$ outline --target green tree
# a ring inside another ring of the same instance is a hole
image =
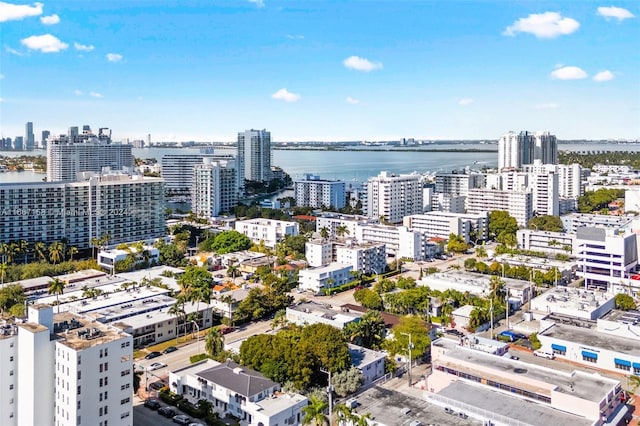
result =
[[[476,256],[481,259],[483,259],[487,257],[487,253],[485,248],[483,247],[485,246],[477,246],[475,249]]]
[[[37,241],[34,245],[33,249],[35,254],[38,259],[42,262],[46,261],[47,257],[47,249],[45,243],[41,241]]]
[[[56,264],[62,261],[64,254],[64,245],[59,241],[55,241],[49,246],[48,250],[50,259],[52,263]]]
[[[9,311],[15,305],[20,305],[24,306],[26,299],[23,287],[19,284],[8,284],[0,288],[0,312],[4,313]]]
[[[8,268],[6,263],[1,263],[0,266],[0,284],[4,285],[4,281],[6,274]]]
[[[338,237],[342,237],[350,234],[350,232],[349,228],[345,225],[344,224],[342,225],[338,225],[336,228],[336,234]]]
[[[541,231],[560,232],[564,230],[563,226],[562,221],[559,216],[544,215],[538,216],[531,219],[528,224],[528,228],[537,230]]]
[[[343,331],[347,340],[354,344],[371,349],[379,349],[384,341],[386,336],[386,326],[379,312],[374,310],[369,310],[361,317],[359,321],[349,322],[344,326]]]
[[[59,299],[59,294],[63,294],[65,285],[63,281],[62,281],[58,278],[54,278],[53,280],[49,282],[48,293],[51,294],[55,294],[56,296],[56,302],[57,308],[58,314],[60,310]]]
[[[489,232],[492,238],[497,238],[501,233],[506,232],[506,234],[515,234],[518,229],[518,225],[516,219],[509,215],[507,211],[495,210],[490,212],[489,217]]]
[[[211,250],[215,251],[218,254],[222,254],[245,250],[248,250],[252,245],[251,240],[243,234],[234,230],[220,232],[214,237],[211,246]]]
[[[640,387],[640,376],[634,374],[634,375],[627,376],[629,382],[630,388],[630,393],[635,394],[635,393]]]
[[[325,412],[328,407],[327,403],[324,402],[313,397],[309,398],[309,405],[308,405],[302,409],[304,416],[302,420],[302,425],[308,425],[321,426],[326,425],[330,426],[330,422]]]
[[[632,310],[636,309],[636,304],[633,298],[626,294],[620,293],[615,295],[615,299],[616,307],[621,310],[626,311]]]
[[[411,337],[412,346],[411,351],[411,360],[417,359],[425,354],[429,350],[431,341],[429,337],[429,331],[428,324],[417,316],[411,316],[407,315],[402,317],[397,325],[392,328],[393,338],[387,339],[383,345],[390,355],[403,354],[407,355],[409,344],[409,333]]]
[[[447,251],[451,252],[460,253],[464,253],[468,249],[468,245],[465,241],[463,237],[455,234],[451,232],[447,245]]]
[[[335,392],[339,397],[344,397],[353,393],[358,390],[365,380],[363,373],[353,366],[351,368],[344,370],[333,375],[331,382]]]
[[[363,288],[354,292],[354,297],[355,301],[359,303],[364,307],[369,309],[382,310],[384,306],[382,298],[377,292],[367,288]]]
[[[327,227],[323,227],[319,230],[321,238],[324,240],[328,239],[329,235],[330,235],[329,230]]]
[[[220,331],[217,327],[211,327],[206,334],[205,339],[205,350],[207,354],[210,358],[217,359],[220,354],[224,352],[224,337]]]
[[[69,256],[69,259],[72,260],[73,260],[73,256],[79,252],[78,248],[74,246],[70,246],[67,251]]]

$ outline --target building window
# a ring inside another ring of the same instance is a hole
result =
[[[99,416],[102,416],[103,414],[103,408],[101,407],[99,407]],[[101,423],[102,425],[102,422]]]
[[[103,385],[103,378],[100,378],[99,381],[99,386],[102,387]]]
[[[78,386],[77,389],[77,394],[80,395],[81,393],[81,386]]]
[[[13,384],[10,384],[9,387],[10,390],[13,390],[14,386]]]
[[[126,398],[121,400],[121,405],[125,404],[129,402],[130,402],[130,398],[128,397]]]

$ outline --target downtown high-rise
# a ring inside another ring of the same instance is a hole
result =
[[[31,122],[27,122],[25,126],[24,149],[30,151],[34,149],[35,147],[35,137],[33,127],[33,123]]]
[[[267,181],[271,179],[271,133],[265,130],[256,130],[253,129],[238,133],[237,147],[238,171],[238,184],[240,188],[244,188],[244,180],[263,182]]]
[[[533,164],[535,160],[539,160],[543,164],[557,164],[557,137],[546,131],[542,132],[533,132],[523,131],[519,133],[510,132],[501,136],[498,143],[498,169],[510,168],[519,169],[524,165],[529,164]]]

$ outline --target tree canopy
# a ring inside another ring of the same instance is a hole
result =
[[[631,296],[621,293],[615,295],[615,299],[616,307],[621,310],[626,311],[636,309],[636,304],[634,300]]]
[[[518,225],[516,219],[509,215],[507,211],[498,210],[490,211],[489,218],[489,225],[488,225],[490,234],[495,238],[499,237],[502,233],[515,235],[515,234],[518,229]]]
[[[407,355],[409,344],[409,334],[411,337],[411,360],[416,359],[422,356],[429,350],[431,342],[429,335],[429,325],[417,316],[412,316],[408,315],[401,318],[399,323],[392,328],[393,338],[386,340],[384,345],[386,349],[391,355],[402,354]]]
[[[462,236],[451,233],[449,236],[447,247],[447,251],[451,252],[460,253],[464,253],[468,249],[468,245]]]
[[[541,231],[560,232],[564,230],[563,226],[562,221],[559,216],[544,215],[538,216],[531,219],[528,224],[528,228],[537,230]]]
[[[596,191],[588,191],[582,196],[578,198],[578,210],[582,213],[590,213],[599,211],[604,208],[607,208],[609,204],[619,198],[624,197],[624,189],[601,188]]]
[[[206,239],[201,246],[203,250],[216,252],[218,254],[222,254],[251,249],[252,244],[251,240],[243,234],[234,230],[220,232],[213,237]]]

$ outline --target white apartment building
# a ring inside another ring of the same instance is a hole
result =
[[[557,164],[557,140],[555,135],[552,135],[548,132],[534,132],[523,131],[518,134],[510,132],[501,136],[498,142],[498,171],[507,168],[512,168],[519,169],[526,164],[532,164],[536,159],[541,161],[544,164]]]
[[[203,163],[194,166],[193,171],[193,178],[191,192],[191,197],[192,211],[198,216],[209,218],[217,216],[223,212],[232,212],[238,203],[237,178],[237,172],[234,159],[213,161],[211,158],[205,158]]]
[[[106,233],[110,235],[110,245],[161,237],[166,235],[164,191],[164,183],[162,179],[122,174],[102,174],[88,177],[86,181],[72,182],[36,182],[0,184],[0,241],[24,240],[30,243],[42,241],[48,244],[66,239],[69,245],[82,249],[91,248],[91,238],[99,238]]]
[[[296,206],[303,207],[311,207],[315,208],[330,207],[340,209],[344,207],[346,203],[345,181],[335,181],[322,179],[318,176],[310,174],[306,174],[304,178],[299,180],[294,181],[294,197],[296,201]]]
[[[555,314],[570,318],[591,321],[598,319],[615,308],[615,298],[614,294],[600,291],[591,291],[580,288],[576,288],[562,286],[549,289],[539,296],[534,298],[531,302],[531,310],[537,313],[541,313],[543,317],[549,314]]]
[[[625,195],[624,206],[625,213],[630,212],[640,212],[640,189],[634,189],[629,189],[625,191]]]
[[[44,305],[30,305],[28,309],[28,322],[20,323],[16,326],[5,325],[0,342],[0,354],[6,363],[1,376],[2,398],[0,402],[0,423],[4,426],[77,425],[86,424],[107,426],[112,425],[133,425],[132,401],[133,395],[133,366],[132,337],[119,329],[98,323],[89,318],[69,313],[53,314],[53,307]]]
[[[534,160],[534,164],[522,165],[522,171],[529,173],[554,173],[558,175],[558,194],[560,198],[576,199],[584,193],[584,186],[582,182],[582,167],[576,163],[567,165],[559,164],[544,164],[539,160]]]
[[[78,173],[83,172],[101,173],[104,167],[114,170],[133,170],[133,163],[132,146],[128,144],[112,143],[109,132],[98,135],[87,135],[80,141],[64,136],[49,139],[47,146],[47,182],[66,181],[76,181]]]
[[[202,152],[198,154],[164,154],[161,160],[161,175],[165,180],[165,186],[167,191],[171,193],[189,193],[193,187],[194,167],[198,165],[204,164],[206,159],[212,162],[219,161],[233,161],[234,157],[230,155],[215,155],[212,153],[206,153]]]
[[[316,232],[320,232],[323,228],[327,230],[330,238],[334,238],[339,236],[336,231],[340,227],[344,227],[346,230],[344,234],[339,237],[351,237],[355,236],[358,225],[363,224],[374,224],[378,223],[378,218],[371,219],[365,216],[357,215],[349,215],[331,212],[322,212],[316,216]]]
[[[519,249],[558,254],[557,253],[571,255],[575,252],[576,240],[575,234],[570,234],[562,232],[539,231],[528,229],[521,229],[517,231],[517,240]]]
[[[425,254],[428,249],[426,248],[428,238],[425,237],[422,232],[411,230],[404,226],[378,225],[362,225],[357,227],[356,232],[356,240],[360,242],[377,243],[381,243],[385,244],[387,253],[395,255],[396,257],[412,259],[417,261],[425,259]]]
[[[380,274],[384,272],[387,266],[386,255],[386,248],[385,244],[379,243],[370,243],[354,244],[348,243],[344,245],[336,244],[335,248],[336,256],[336,262],[342,264],[346,264],[351,266],[351,270],[360,272],[367,275],[374,274]]]
[[[392,223],[402,223],[403,217],[407,215],[423,213],[422,185],[420,182],[420,175],[416,174],[402,175],[390,174],[383,170],[377,177],[369,178],[367,186],[368,197],[367,202],[367,216],[371,218],[382,218],[386,221]]]
[[[330,305],[311,301],[312,302],[299,302],[286,308],[286,320],[291,323],[298,325],[310,325],[319,323],[330,325],[336,328],[343,329],[346,324],[359,321],[364,313],[341,307],[334,307]]]
[[[438,193],[434,193],[431,197],[430,210],[433,211],[449,212],[454,213],[464,213],[465,211],[466,196],[460,196],[448,194]]]
[[[262,240],[267,247],[274,248],[278,242],[282,240],[287,235],[295,236],[298,235],[298,223],[294,222],[274,220],[270,219],[257,218],[243,221],[237,221],[235,224],[235,230],[245,235],[258,245]]]
[[[340,286],[354,280],[350,273],[353,269],[351,265],[333,262],[328,265],[314,268],[303,269],[299,271],[299,283],[298,288],[302,290],[308,290],[316,294],[320,293],[322,290]]]
[[[212,360],[207,360],[169,373],[169,380],[172,392],[181,395],[194,404],[203,399],[212,403],[214,411],[222,417],[228,414],[238,418],[242,425],[251,426],[271,426],[284,425],[297,426],[301,425],[304,414],[301,410],[309,404],[306,397],[299,394],[282,392],[279,384],[268,379],[258,372],[228,360],[222,364]]]
[[[558,176],[553,172],[546,173],[522,172],[502,172],[502,185],[501,189],[509,191],[528,191],[532,193],[533,210],[535,215],[559,215]]]
[[[503,210],[509,212],[510,215],[515,218],[519,226],[527,226],[528,222],[533,216],[533,198],[531,192],[483,189],[471,189],[467,198],[467,213],[474,214],[496,210]]]
[[[135,257],[134,265],[146,261],[150,264],[155,264],[159,263],[159,249],[153,246],[143,246],[143,253],[137,253],[137,249],[133,246],[127,250],[119,249],[114,249],[102,250],[98,252],[97,261],[99,265],[110,271],[114,271],[114,267],[118,262],[125,261],[130,254]]]
[[[385,375],[385,365],[386,353],[369,349],[352,344],[348,344],[352,365],[362,373],[365,379],[362,385],[366,386]]]
[[[482,188],[484,185],[484,175],[480,173],[437,173],[435,177],[435,192],[457,196],[466,196],[470,188]]]
[[[237,144],[237,150],[239,185],[244,189],[244,181],[247,180],[264,182],[271,179],[271,133],[265,130],[256,130],[253,129],[238,133]]]
[[[318,267],[327,265],[333,261],[333,243],[329,240],[312,240],[305,243],[305,255],[307,262],[310,267]]]
[[[577,276],[584,278],[585,289],[598,289],[615,293],[632,293],[640,290],[640,282],[630,278],[638,263],[638,246],[637,241],[638,235],[629,230],[608,228],[581,227],[577,229],[576,240]]]
[[[473,233],[475,241],[488,239],[488,212],[483,212],[476,214],[462,214],[443,212],[429,212],[424,214],[405,216],[403,224],[411,229],[420,231],[431,237],[438,237],[448,239],[451,233],[458,235],[464,238],[466,242],[470,241]]]
[[[561,217],[561,218],[565,232],[575,234],[578,228],[583,227],[616,228],[624,227],[632,222],[634,217],[592,214],[572,213]]]

